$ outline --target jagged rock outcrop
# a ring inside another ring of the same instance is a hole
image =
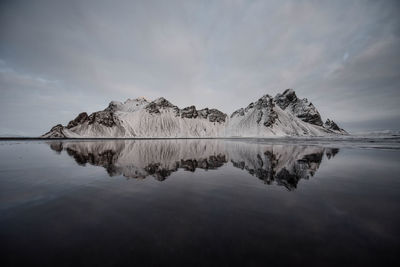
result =
[[[226,121],[226,119],[227,115],[224,113],[216,109],[212,109],[204,108],[206,109],[198,110],[197,112],[198,116],[202,117],[202,118],[206,119],[208,118],[210,122],[216,122],[221,123]]]
[[[106,137],[110,138],[131,137],[147,137],[151,138],[166,137],[172,138],[183,137],[259,137],[282,136],[319,136],[341,134],[348,134],[330,119],[324,124],[319,113],[312,103],[309,103],[307,99],[299,99],[292,89],[287,89],[281,94],[277,94],[274,98],[267,94],[256,101],[251,103],[245,108],[238,109],[230,116],[216,109],[205,108],[198,111],[194,105],[181,109],[162,97],[150,102],[144,98],[130,99],[124,102],[112,101],[107,108],[102,111],[95,112],[89,115],[85,112],[81,113],[64,127],[60,125],[53,127],[51,131],[41,137],[50,138]]]
[[[275,105],[271,96],[265,95],[255,102],[249,104],[246,108],[237,110],[231,115],[231,130],[235,131],[235,129],[252,129],[251,125],[256,124],[259,128],[260,124],[262,126],[269,127],[273,125],[278,117],[278,115],[274,109]],[[239,136],[242,134],[238,134]]]
[[[228,115],[216,109],[210,109],[209,112],[208,117],[211,123],[212,122],[216,122],[221,123],[226,121],[227,116]]]
[[[116,125],[116,120],[118,120],[114,117],[114,113],[109,111],[98,111],[100,112],[95,112],[91,114],[88,118],[88,121],[89,125],[92,124],[96,124],[103,125],[107,127],[112,127]]]
[[[89,117],[87,113],[85,112],[83,112],[79,114],[74,120],[70,121],[66,127],[68,129],[72,128],[78,125],[83,123],[88,120],[89,120]]]
[[[333,120],[327,119],[325,123],[324,122],[324,127],[327,129],[337,132],[347,134],[347,132],[343,129],[338,126]]]
[[[196,110],[195,106],[188,106],[190,107],[183,108],[180,113],[181,113],[181,117],[184,118],[197,118],[198,114],[197,110]]]
[[[323,124],[321,117],[318,111],[313,104],[309,102],[306,98],[302,99],[298,99],[297,95],[295,93],[293,89],[287,89],[281,94],[277,94],[274,99],[275,103],[283,110],[289,109],[295,116],[306,122],[310,123],[315,125],[322,126]]]
[[[57,125],[51,128],[51,130],[45,134],[43,136],[47,138],[66,138],[65,134],[64,133],[64,126],[63,126],[60,124]]]
[[[165,98],[161,97],[149,103],[145,108],[149,113],[154,114],[160,114],[162,110],[167,109],[172,109],[177,117],[178,115],[179,117],[180,112],[179,108],[171,103],[167,100]]]

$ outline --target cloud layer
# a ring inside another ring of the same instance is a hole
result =
[[[228,113],[257,99],[267,93],[273,95],[287,88],[294,88],[299,96],[309,98],[321,112],[324,118],[331,117],[350,130],[389,128],[400,129],[400,5],[394,1],[145,1],[22,1],[2,1],[0,8],[0,134],[40,135],[56,123],[65,123],[82,111],[91,112],[102,109],[111,101],[144,96],[150,99],[163,96],[180,107],[194,104],[199,107],[214,107]]]

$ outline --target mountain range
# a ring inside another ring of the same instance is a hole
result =
[[[286,136],[314,136],[347,135],[346,131],[338,126],[335,122],[329,119],[323,122],[319,113],[315,106],[305,98],[299,99],[294,90],[288,89],[272,98],[268,93],[256,101],[251,103],[246,107],[234,111],[230,116],[216,109],[205,108],[198,111],[194,105],[181,109],[164,98],[159,98],[153,101],[149,101],[144,98],[129,99],[124,102],[112,101],[106,109],[95,112],[89,115],[85,112],[80,113],[75,119],[70,121],[66,126],[59,124],[55,126],[48,132],[40,137],[45,138],[184,138],[229,137],[263,137]]]

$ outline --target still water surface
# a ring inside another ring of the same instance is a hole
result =
[[[0,141],[0,208],[1,266],[33,265],[42,266],[92,266],[139,265],[231,266],[235,264],[247,266],[283,265],[333,266],[338,265],[381,266],[399,263],[400,233],[400,148],[378,141],[371,144],[328,142],[313,143],[270,140],[120,140],[82,141]]]

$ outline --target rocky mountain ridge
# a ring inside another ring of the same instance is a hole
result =
[[[230,116],[216,109],[205,108],[198,111],[195,106],[189,106],[181,109],[162,97],[150,102],[143,98],[129,99],[124,102],[112,101],[106,109],[90,114],[83,112],[65,126],[59,124],[55,126],[47,133],[41,137],[46,138],[120,138],[133,137],[156,138],[161,137],[165,138],[192,137],[261,137],[284,136],[319,136],[343,134],[348,134],[329,118],[324,124],[318,111],[313,104],[306,99],[299,99],[293,89],[288,89],[272,98],[269,94],[263,96],[255,102],[250,103],[246,108],[241,108],[233,112]]]

